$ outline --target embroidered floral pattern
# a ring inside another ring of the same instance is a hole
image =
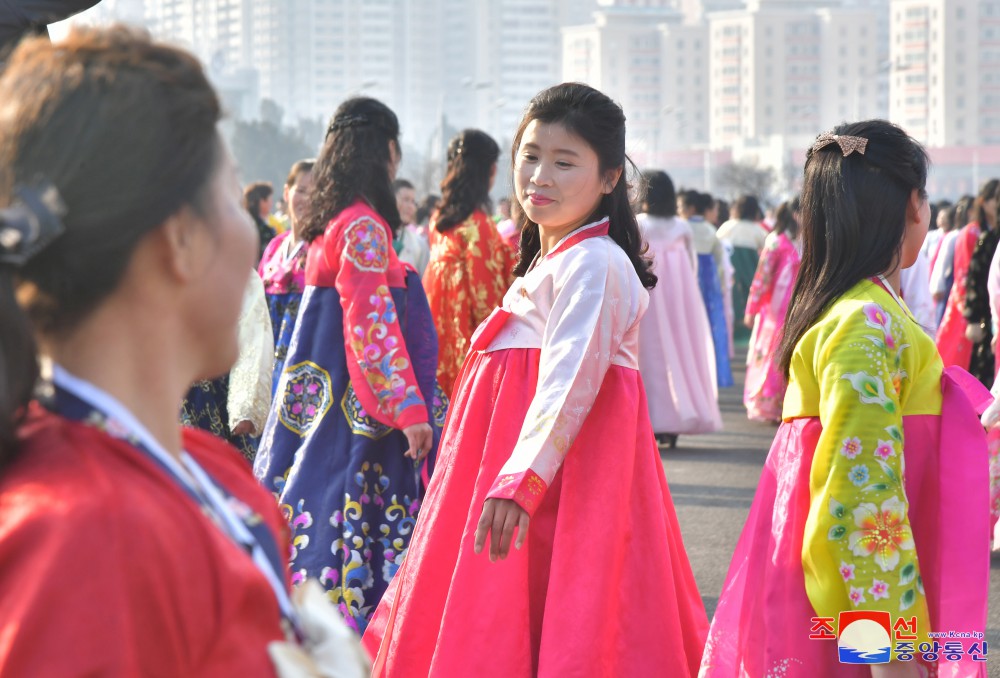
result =
[[[874,452],[875,456],[885,462],[890,457],[895,456],[895,452],[892,441],[879,440],[878,445]]]
[[[887,583],[878,579],[874,579],[872,587],[868,589],[868,592],[872,594],[873,600],[885,599],[889,599],[889,587]]]
[[[388,253],[388,241],[385,228],[370,217],[364,216],[349,224],[345,232],[346,243],[344,251],[345,256],[361,271],[376,272],[383,272],[387,270],[389,258]]]
[[[841,450],[841,454],[845,456],[847,459],[854,460],[862,451],[862,445],[860,439],[856,437],[852,437],[844,440]]]
[[[359,401],[353,387],[349,382],[341,403],[341,408],[353,433],[375,440],[382,439],[394,430],[370,416]]]
[[[380,596],[370,594],[373,589],[383,590],[397,571],[404,558],[420,505],[419,499],[387,493],[391,481],[380,464],[365,462],[352,480],[356,492],[345,494],[343,508],[334,512],[329,519],[329,524],[337,529],[341,537],[333,542],[332,548],[341,554],[342,565],[339,569],[328,567],[321,572],[320,582],[327,587],[330,600],[339,607],[350,625],[357,630],[362,631]],[[368,503],[381,510],[381,522],[374,524],[361,520]],[[380,571],[372,569],[373,555],[378,550],[385,558]]]
[[[395,305],[387,286],[381,285],[369,299],[372,309],[366,318],[370,321],[367,326],[355,325],[350,329],[350,341],[353,354],[358,357],[359,366],[379,403],[380,409],[393,419],[397,419],[403,410],[411,406],[424,404],[416,385],[408,385],[402,371],[410,369],[410,363],[399,336],[391,330],[397,321]]]
[[[279,419],[284,426],[302,437],[306,436],[329,409],[332,403],[332,385],[329,372],[311,361],[305,361],[285,368],[285,374],[283,399],[279,412]]]
[[[869,471],[867,465],[857,465],[852,467],[849,473],[849,477],[851,481],[855,486],[860,487],[869,481]]]
[[[850,352],[838,357],[846,369],[831,378],[851,385],[840,390],[844,403],[837,403],[837,414],[846,414],[843,421],[850,422],[837,431],[838,447],[830,458],[834,467],[832,483],[838,497],[828,496],[829,514],[835,519],[822,527],[832,548],[831,555],[837,558],[839,579],[845,583],[847,596],[852,605],[904,611],[917,604],[921,584],[918,572],[914,540],[907,518],[907,506],[903,480],[903,459],[904,441],[900,400],[908,377],[903,360],[909,345],[905,340],[909,325],[903,317],[872,301],[861,304],[860,313],[864,321],[841,325],[849,335],[838,337],[841,350],[850,347]]]
[[[848,536],[848,546],[856,556],[872,557],[882,570],[889,573],[899,565],[901,550],[914,550],[913,536],[909,525],[905,523],[905,506],[897,497],[893,496],[883,502],[880,507],[870,503],[863,503],[856,508],[853,513],[855,524],[859,529]]]

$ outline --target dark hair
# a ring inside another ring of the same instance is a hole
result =
[[[328,222],[359,199],[367,200],[378,214],[386,221],[395,235],[401,223],[389,174],[390,143],[394,144],[399,152],[399,124],[395,113],[380,101],[365,96],[345,100],[338,108],[331,120],[324,143],[314,169],[313,209],[302,236],[308,243],[324,233]]]
[[[957,202],[955,206],[954,219],[954,228],[958,229],[963,227],[970,223],[971,211],[976,198],[967,194],[961,197]]]
[[[998,199],[998,208],[1000,208],[1000,179],[993,178],[989,180],[982,185],[972,208],[975,220],[984,232],[990,228],[989,219],[984,206],[986,201],[992,199]],[[994,227],[997,221],[997,214],[995,210],[993,215]]]
[[[742,195],[736,199],[732,207],[732,214],[735,219],[741,220],[758,221],[762,220],[764,216],[757,198],[751,195]]]
[[[697,216],[704,216],[713,204],[712,197],[708,194],[699,192],[692,189],[682,190],[680,194],[680,203],[687,209],[691,209]]]
[[[315,164],[315,160],[310,159],[308,160],[300,160],[293,164],[285,180],[285,187],[290,188],[295,186],[302,175],[308,173],[312,172]]]
[[[414,185],[409,181],[405,179],[399,178],[393,181],[393,192],[396,193],[402,189],[406,189],[415,190]]]
[[[915,189],[924,196],[928,169],[928,158],[923,147],[898,126],[883,120],[870,120],[839,125],[832,134],[868,138],[866,152],[844,156],[836,143],[817,150],[810,149],[807,154],[801,199],[801,225],[803,233],[803,251],[800,270],[794,287],[778,354],[781,370],[787,375],[796,344],[832,302],[860,281],[887,271],[898,261],[906,225],[908,204]]]
[[[35,333],[57,337],[75,329],[118,285],[138,243],[186,204],[204,214],[208,185],[222,153],[216,125],[220,117],[220,104],[198,61],[186,52],[151,40],[147,33],[121,26],[106,28],[74,28],[66,39],[55,46],[46,39],[29,39],[16,49],[0,79],[0,96],[5,105],[0,130],[0,205],[12,204],[15,186],[42,177],[56,187],[66,208],[63,234],[22,265],[0,264],[0,440],[0,461],[8,460],[15,450],[15,429],[32,394],[39,373]]]
[[[273,195],[273,186],[268,182],[255,182],[250,184],[244,189],[243,202],[244,208],[256,219],[260,218],[260,204],[269,198]]]
[[[424,224],[429,219],[436,209],[438,204],[440,201],[440,196],[429,194],[423,201],[418,208],[415,216],[417,223]]]
[[[730,219],[730,208],[728,202],[720,198],[714,200],[714,205],[717,210],[717,224],[715,224],[717,228]]]
[[[799,199],[796,197],[789,201],[786,201],[780,204],[775,213],[775,223],[773,231],[776,234],[786,234],[788,238],[794,240],[799,236],[800,227],[795,215],[800,210]]]
[[[629,198],[629,185],[625,173],[626,165],[633,165],[625,152],[625,116],[620,106],[600,91],[582,83],[564,83],[544,90],[535,96],[528,106],[512,143],[512,172],[525,129],[533,121],[549,124],[559,124],[588,144],[597,155],[601,174],[620,168],[622,175],[610,193],[603,195],[591,219],[595,220],[605,216],[609,217],[609,235],[628,255],[644,287],[652,289],[658,280],[651,270],[651,261],[643,255],[646,251]],[[519,261],[514,270],[515,276],[523,276],[534,257],[540,250],[539,225],[530,221],[517,199],[512,203],[512,217],[521,232]]]
[[[660,170],[651,170],[643,173],[645,192],[643,204],[643,211],[654,216],[668,217],[677,216],[677,198],[674,185],[668,174]]]
[[[450,141],[447,152],[447,173],[441,184],[442,197],[435,219],[435,229],[444,233],[462,223],[477,209],[492,210],[489,195],[492,174],[499,155],[499,145],[487,134],[479,130],[465,129]]]

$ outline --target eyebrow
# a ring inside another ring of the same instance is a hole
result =
[[[579,158],[580,157],[577,152],[570,149],[562,149],[558,148],[554,149],[554,153],[568,155]],[[531,142],[523,144],[525,149],[536,150],[541,150],[539,146]]]

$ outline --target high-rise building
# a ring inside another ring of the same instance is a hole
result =
[[[745,10],[714,13],[709,16],[711,52],[710,60],[711,146],[722,149],[746,142],[760,142],[777,137],[789,140],[811,137],[843,120],[878,115],[878,89],[871,84],[879,70],[875,13],[870,9],[842,6],[841,2],[814,2],[783,0],[752,0]]]
[[[665,2],[646,1],[608,3],[595,13],[593,24],[563,28],[563,79],[585,82],[605,92],[621,104],[627,117],[629,145],[635,160],[644,165],[661,164],[665,153],[681,148],[707,144],[708,39],[705,25],[684,25],[682,14]]]
[[[890,101],[891,119],[900,124],[913,136],[931,146],[970,146],[1000,144],[1000,0],[893,0],[891,6],[891,35],[890,50],[892,66]]]

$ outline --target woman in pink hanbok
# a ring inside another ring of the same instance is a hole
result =
[[[776,212],[774,230],[768,235],[751,286],[743,324],[753,329],[749,345],[744,390],[744,402],[749,420],[780,422],[787,381],[777,365],[777,349],[780,343],[787,310],[800,264],[798,210],[798,199],[783,203]]]
[[[566,676],[691,676],[698,670],[707,620],[687,558],[651,428],[638,366],[639,325],[656,279],[642,255],[642,243],[622,173],[626,162],[624,114],[610,98],[583,84],[564,84],[545,90],[533,99],[513,140],[514,185],[522,231],[517,277],[501,304],[476,331],[456,385],[435,473],[405,561],[365,633],[364,644],[377,654],[372,675],[394,677],[560,678]]]
[[[674,448],[679,434],[706,433],[721,430],[722,422],[718,404],[714,347],[705,305],[702,300],[697,275],[697,258],[691,229],[686,221],[677,217],[677,200],[673,182],[664,171],[645,172],[646,193],[642,212],[637,218],[660,284],[650,293],[649,307],[640,326],[640,369],[646,390],[651,422],[658,439]]]
[[[985,434],[977,415],[991,400],[986,388],[958,366],[945,369],[932,341],[913,318],[899,294],[900,272],[917,258],[931,218],[925,190],[928,160],[923,148],[899,128],[883,120],[848,123],[819,136],[807,154],[802,193],[803,256],[778,353],[779,368],[790,377],[780,424],[715,611],[699,675],[707,677],[857,678],[899,676],[984,677],[985,634],[989,571],[989,482]],[[967,632],[959,653],[930,653],[930,632]],[[877,618],[864,625],[851,623],[858,612]]]

